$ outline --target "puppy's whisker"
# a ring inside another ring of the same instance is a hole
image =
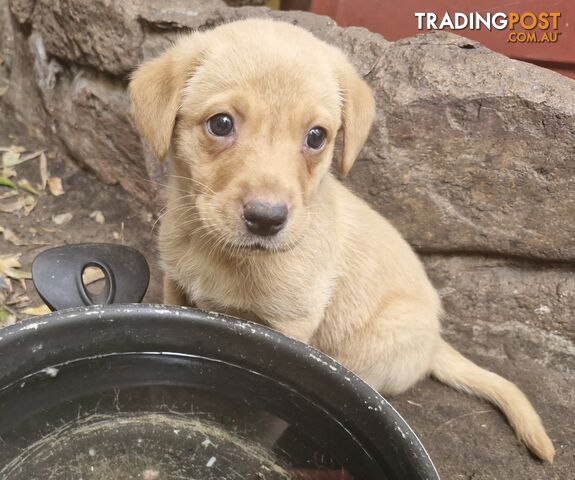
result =
[[[224,244],[226,240],[225,235],[221,234],[220,235],[216,240],[213,245],[212,249],[209,251],[208,255],[208,259],[210,259],[211,258],[213,253],[217,251],[218,251],[219,247]]]
[[[194,215],[194,214],[187,215],[181,214],[180,217],[180,224],[179,222],[180,227],[184,227],[190,225],[199,224],[198,227],[206,223],[208,223],[208,220],[201,215],[199,214]],[[185,216],[185,220],[181,220],[181,219],[184,215]]]
[[[169,177],[174,178],[184,179],[185,180],[190,181],[204,188],[210,193],[213,195],[217,195],[215,191],[205,184],[194,178],[170,174]]]
[[[158,216],[158,217],[154,222],[150,230],[150,232],[153,232],[155,229],[157,225],[163,217],[164,217],[169,213],[171,213],[167,206],[165,208],[161,210],[159,215]]]
[[[140,175],[136,175],[137,180],[145,182],[150,184],[159,186],[168,189],[176,191],[185,193],[189,193],[189,191],[187,190],[182,189],[178,188],[175,186],[170,184],[162,183],[158,181],[147,178],[141,177]]]
[[[218,231],[217,229],[218,225],[214,223],[212,224],[203,224],[198,227],[194,232],[194,237],[199,238],[197,239],[202,240],[206,237]]]
[[[174,207],[166,208],[164,212],[160,214],[154,223],[152,227],[152,232],[158,222],[167,215],[171,215],[176,213],[183,209],[187,208],[188,209],[193,209],[194,207],[190,205],[182,205]]]
[[[172,183],[163,183],[158,181],[137,176],[138,180],[173,191],[178,192],[183,194],[181,198],[192,198],[198,196],[198,191],[192,191],[192,192],[188,189],[179,188]],[[168,177],[181,178],[189,180],[198,184],[203,188],[199,190],[199,193],[208,196],[212,196],[216,193],[206,185],[192,178],[178,176],[172,175],[168,175]]]

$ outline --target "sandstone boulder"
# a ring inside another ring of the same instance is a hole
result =
[[[143,40],[143,35],[138,19],[128,12],[127,2],[102,0],[79,2],[72,0],[38,0],[33,15],[33,27],[42,38],[48,54],[82,66],[86,66],[118,75],[128,72],[138,63],[141,54],[139,48]]]
[[[225,0],[226,4],[232,7],[251,6],[261,6],[265,4],[266,0]]]
[[[575,309],[575,267],[567,265],[543,265],[539,263],[500,258],[474,257],[453,255],[447,256],[435,254],[425,256],[425,266],[442,299],[445,311],[444,328],[445,332],[455,338],[470,337],[473,351],[479,354],[502,360],[522,355],[535,359],[542,365],[565,370],[565,366],[575,371],[575,331],[573,324]]]
[[[359,168],[354,173],[352,182],[362,185],[366,198],[392,219],[414,244],[424,251],[479,251],[510,255],[571,260],[575,260],[575,104],[565,100],[575,95],[575,82],[550,71],[503,57],[467,40],[448,34],[436,34],[416,37],[389,44],[383,50],[380,64],[367,76],[376,90],[381,121],[376,124]]]

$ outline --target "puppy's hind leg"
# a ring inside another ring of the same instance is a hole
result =
[[[375,389],[385,395],[395,395],[403,392],[429,373],[430,364],[439,340],[439,307],[432,301],[428,302],[417,300],[401,295],[386,303],[377,315],[355,332],[346,342],[345,347],[336,358],[362,378]]]

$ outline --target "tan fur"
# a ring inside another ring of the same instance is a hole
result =
[[[400,394],[429,373],[448,384],[480,395],[500,407],[523,442],[540,458],[552,462],[555,450],[531,404],[513,384],[471,363],[446,344],[440,337],[440,301],[415,253],[392,226],[330,174],[336,136],[342,129],[343,149],[338,169],[344,174],[350,170],[368,134],[374,115],[374,100],[370,90],[341,52],[296,26],[267,20],[245,20],[183,38],[163,55],[137,69],[130,85],[134,118],[142,136],[160,159],[172,148],[167,211],[161,222],[159,245],[166,275],[165,300],[169,303],[188,303],[253,319],[319,348],[347,366],[384,394]],[[253,198],[286,202],[290,206],[287,226],[275,236],[258,238],[247,231],[241,217],[243,205]],[[216,138],[206,130],[206,120],[218,112],[232,115],[237,129],[230,138]],[[317,124],[328,131],[327,145],[318,153],[302,147],[308,130]]]

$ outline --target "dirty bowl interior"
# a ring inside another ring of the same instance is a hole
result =
[[[349,372],[322,353],[264,327],[228,317],[183,308],[146,305],[115,305],[72,309],[20,323],[0,331],[0,478],[9,480],[62,479],[104,480],[119,479],[333,479],[384,480],[437,479],[436,471],[422,446],[402,418],[377,394]]]

